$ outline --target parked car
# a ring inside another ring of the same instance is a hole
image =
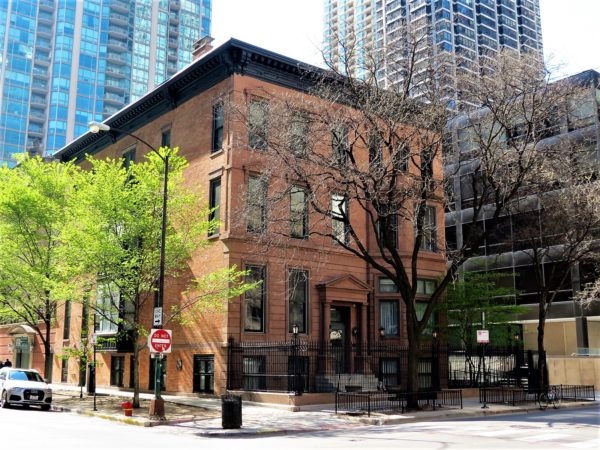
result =
[[[26,369],[6,367],[0,369],[0,407],[7,408],[12,405],[21,405],[26,407],[30,405],[40,406],[42,410],[46,411],[50,409],[52,400],[52,390],[37,371],[32,369]]]

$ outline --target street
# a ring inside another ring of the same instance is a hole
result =
[[[598,408],[563,409],[541,412],[459,420],[415,423],[387,426],[359,426],[349,429],[318,431],[284,435],[248,435],[235,438],[198,436],[198,429],[189,424],[144,428],[76,414],[14,408],[0,410],[0,436],[4,447],[19,449],[40,448],[88,448],[92,449],[101,448],[193,448],[230,449],[244,439],[244,449],[319,448],[343,449],[358,448],[461,449],[465,448],[520,449],[587,449],[600,448],[600,417]]]

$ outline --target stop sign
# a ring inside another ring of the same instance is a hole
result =
[[[156,353],[171,353],[172,334],[171,330],[159,329],[152,329],[149,335],[148,340],[148,345],[151,352]]]

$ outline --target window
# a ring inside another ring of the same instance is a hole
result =
[[[386,277],[380,277],[379,280],[379,292],[382,293],[397,293],[399,292],[398,288],[394,282],[390,279]]]
[[[135,162],[136,153],[136,149],[134,147],[133,149],[126,151],[123,155],[123,166],[126,170],[127,169],[131,166],[131,164]]]
[[[417,294],[431,296],[435,291],[437,287],[437,283],[436,280],[428,279],[417,279]]]
[[[170,147],[171,145],[171,131],[172,130],[168,129],[161,132],[161,147]]]
[[[209,214],[209,222],[214,220],[218,222],[220,218],[221,185],[221,177],[211,180],[210,179],[209,196],[209,207],[211,211]],[[214,228],[209,231],[209,235],[217,235],[220,231],[218,223],[217,223]]]
[[[250,273],[245,277],[247,282],[252,283],[260,281],[260,285],[253,289],[246,292],[244,301],[245,305],[244,330],[254,332],[265,332],[265,303],[266,281],[266,270],[264,266],[246,266],[246,270]]]
[[[338,125],[332,129],[332,153],[334,161],[337,165],[344,166],[346,163],[349,152],[348,135],[348,128],[342,125]]]
[[[193,392],[208,393],[214,393],[214,355],[193,355]]]
[[[71,310],[71,301],[67,300],[65,303],[64,321],[63,324],[63,339],[65,340],[69,339],[70,333]]]
[[[380,359],[379,369],[380,373],[380,378],[384,386],[385,387],[393,385],[400,385],[400,360],[397,358],[386,358],[388,357]]]
[[[265,231],[266,221],[266,181],[258,176],[250,176],[248,183],[247,206],[248,207],[247,224],[247,231],[252,232],[261,233]]]
[[[67,383],[68,381],[68,359],[66,358],[62,358],[61,361],[61,383]]]
[[[289,287],[289,318],[288,329],[291,334],[294,325],[298,325],[298,329],[300,333],[307,333],[307,316],[308,310],[307,306],[308,302],[308,276],[307,272],[302,270],[293,269],[289,271]]]
[[[96,333],[101,334],[110,334],[118,332],[119,307],[119,300],[120,296],[118,288],[113,282],[99,282],[97,287],[96,302],[96,309],[98,316],[96,323]]]
[[[256,391],[258,390],[266,390],[266,362],[264,356],[255,356],[251,357],[243,357],[243,386],[244,390]]]
[[[308,233],[308,213],[307,194],[304,188],[297,186],[293,186],[290,193],[290,208],[291,230],[291,237],[303,239],[307,237]]]
[[[422,236],[421,245],[421,250],[429,251],[433,252],[437,251],[437,247],[436,218],[436,211],[434,207],[425,206],[425,212],[423,220],[423,224],[421,232]]]
[[[400,143],[396,148],[392,156],[392,161],[393,167],[395,171],[400,171],[405,172],[408,168],[409,154],[407,146],[403,143]]]
[[[389,248],[397,248],[398,243],[397,234],[397,214],[387,214],[387,205],[381,205],[381,213],[377,222],[377,226],[376,230],[378,239],[383,246]]]
[[[347,243],[347,230],[348,216],[347,199],[342,195],[336,194],[332,194],[331,199],[332,230],[332,235],[335,243]]]
[[[113,386],[123,387],[124,375],[124,356],[111,356],[110,384]]]
[[[250,148],[257,149],[266,149],[268,141],[268,104],[266,101],[252,100],[249,107],[248,128],[249,135],[248,138],[248,144]]]
[[[383,160],[382,139],[380,135],[374,133],[369,136],[369,166],[371,170],[381,170],[383,166]]]
[[[216,152],[222,148],[223,140],[224,118],[224,111],[223,104],[220,102],[212,106],[212,137],[211,152]]]
[[[307,114],[303,112],[296,111],[292,113],[290,131],[289,141],[290,148],[295,155],[299,157],[306,156],[309,146],[309,118]]]
[[[385,336],[399,336],[399,305],[398,301],[381,300],[379,303],[380,307],[380,325],[384,330]]]
[[[423,318],[425,311],[427,307],[427,302],[416,302],[415,305],[416,316],[419,321]],[[435,327],[435,313],[432,313],[429,319],[423,332],[424,335],[431,335]]]

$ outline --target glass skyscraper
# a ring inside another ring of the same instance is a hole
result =
[[[366,52],[384,48],[381,69],[377,77],[392,85],[401,81],[401,68],[395,64],[401,56],[409,38],[419,38],[416,59],[421,61],[433,55],[445,53],[458,56],[462,62],[458,69],[472,70],[476,75],[481,67],[485,67],[487,58],[493,58],[494,54],[504,48],[518,54],[531,53],[541,59],[543,55],[539,0],[325,0],[325,11],[324,43],[326,59],[339,68],[346,63],[344,43],[349,39],[353,42],[352,75],[360,77]]]
[[[91,120],[101,121],[165,80],[192,61],[193,43],[202,37],[210,35],[212,0],[0,0],[0,159],[10,165],[14,164],[13,154],[37,146],[48,156],[87,130],[87,125]]]

